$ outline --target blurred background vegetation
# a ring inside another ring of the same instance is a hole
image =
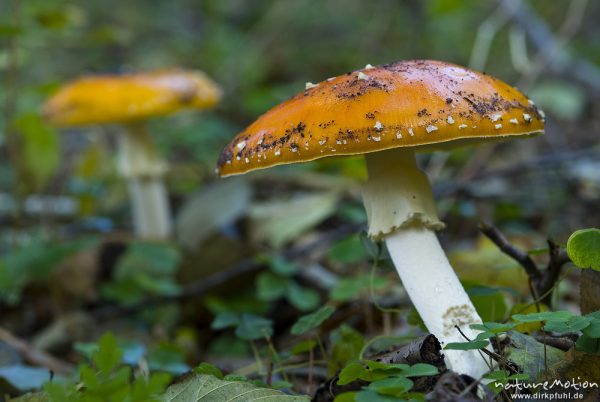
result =
[[[304,89],[304,82],[315,82],[359,68],[406,59],[440,59],[479,69],[519,87],[547,113],[547,135],[529,140],[423,156],[420,162],[432,178],[446,228],[441,237],[464,280],[477,287],[489,320],[500,320],[529,296],[522,270],[477,233],[478,221],[494,222],[524,249],[544,249],[547,236],[563,244],[572,231],[600,223],[600,140],[600,3],[595,1],[367,0],[170,0],[88,1],[0,0],[0,325],[37,349],[54,355],[67,365],[83,361],[85,346],[109,330],[116,334],[134,365],[144,355],[151,368],[179,374],[205,360],[228,372],[246,366],[245,375],[253,374],[253,355],[269,356],[271,343],[263,342],[265,327],[282,350],[297,344],[288,330],[298,317],[332,299],[338,308],[333,321],[319,332],[329,354],[344,332],[342,322],[352,326],[358,339],[391,332],[413,334],[417,329],[406,322],[411,305],[399,290],[393,272],[383,269],[375,290],[380,304],[403,309],[401,314],[378,311],[369,303],[368,279],[374,247],[358,235],[365,223],[359,189],[366,172],[361,158],[332,159],[301,165],[280,167],[239,179],[218,180],[213,171],[220,151],[233,136],[269,108]],[[62,130],[49,126],[40,115],[41,103],[63,83],[85,74],[134,72],[169,67],[203,70],[224,89],[224,99],[213,111],[183,113],[150,121],[149,128],[171,166],[167,182],[177,228],[172,241],[157,243],[133,239],[126,186],[115,173],[116,126],[93,126]],[[555,299],[563,307],[576,309],[578,274],[561,283]],[[311,391],[349,358],[320,357],[328,361],[312,383]],[[11,383],[0,392],[17,394],[30,388]]]

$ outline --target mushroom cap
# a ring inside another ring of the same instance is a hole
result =
[[[511,86],[488,75],[446,62],[425,60],[410,60],[375,67],[371,66],[314,84],[308,83],[305,91],[274,107],[261,116],[231,141],[222,152],[218,161],[218,171],[221,176],[233,175],[277,165],[308,161],[328,156],[361,154],[399,147],[414,147],[416,151],[422,151],[501,139],[513,136],[526,136],[542,133],[544,129],[543,114],[527,97]]]
[[[143,120],[156,116],[166,115],[184,109],[198,109],[207,108],[217,103],[221,97],[221,90],[207,75],[199,71],[187,71],[179,69],[167,69],[149,72],[118,75],[98,75],[80,78],[64,86],[44,104],[43,113],[47,120],[56,125],[65,126],[105,123],[130,122]]]

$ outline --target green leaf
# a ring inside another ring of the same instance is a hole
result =
[[[443,349],[448,350],[472,350],[485,348],[489,343],[487,340],[475,340],[468,342],[452,342],[447,344]]]
[[[401,399],[400,401],[398,398],[391,396],[383,395],[371,390],[364,390],[360,391],[356,394],[355,401],[358,402],[395,402],[404,401]]]
[[[213,365],[208,363],[203,362],[199,365],[193,369],[193,372],[199,374],[211,375],[214,376],[219,379],[223,379],[223,374],[220,369]]]
[[[589,229],[582,229],[573,233],[568,240],[567,245],[567,253],[574,264],[580,268],[586,269],[591,268],[600,272],[600,229],[591,228]]]
[[[31,186],[31,190],[38,191],[42,189],[57,169],[60,161],[58,134],[54,129],[47,125],[45,121],[36,113],[27,113],[20,116],[16,119],[15,124],[21,136],[21,141],[22,151],[20,155],[24,170],[25,177],[22,178]]]
[[[407,392],[413,387],[413,383],[410,379],[403,377],[391,377],[373,382],[368,386],[368,389],[376,392],[379,394],[398,397]]]
[[[360,240],[363,247],[366,252],[372,260],[377,261],[382,259],[383,250],[382,249],[381,243],[377,243],[373,241],[366,231],[362,231],[360,234]]]
[[[591,319],[586,317],[578,316],[573,316],[565,321],[557,321],[551,320],[547,322],[544,326],[544,330],[554,332],[561,333],[576,332],[581,330],[585,328],[590,325]]]
[[[516,331],[509,331],[507,334],[510,340],[507,350],[507,358],[522,369],[524,374],[530,375],[529,382],[536,382],[547,376],[550,378],[557,378],[557,374],[555,370],[559,365],[558,363],[565,360],[565,352],[556,348],[549,346],[539,342],[534,338]]]
[[[330,374],[332,375],[347,364],[352,361],[358,360],[361,351],[365,342],[363,335],[346,324],[342,324],[339,328],[333,331],[330,335],[330,341],[332,345],[332,349],[331,356],[328,360],[328,369]]]
[[[211,329],[218,330],[230,327],[235,327],[239,325],[240,321],[240,314],[229,311],[221,311],[216,315],[211,324]]]
[[[257,400],[264,402],[310,402],[309,396],[298,396],[288,395],[276,390],[258,387],[250,383],[242,381],[230,381],[220,380],[211,375],[198,375],[196,374],[181,382],[170,386],[161,398],[161,402],[243,402]]]
[[[507,308],[504,295],[499,289],[481,286],[475,286],[468,289],[466,289],[476,309],[483,321],[493,321],[502,320],[506,314]]]
[[[273,332],[273,325],[272,320],[261,317],[253,314],[246,313],[241,316],[240,322],[236,329],[235,333],[238,338],[245,340],[254,340],[268,338],[272,336]]]
[[[114,274],[114,281],[103,286],[102,291],[104,297],[126,304],[136,302],[149,294],[170,295],[177,295],[181,289],[174,279],[181,257],[180,251],[171,245],[148,241],[138,241],[130,244],[126,252],[118,261]]]
[[[358,392],[354,391],[350,391],[352,392],[345,392],[337,395],[333,401],[334,402],[355,402],[355,399]]]
[[[23,33],[23,29],[19,26],[14,24],[0,24],[0,38],[4,37],[8,37],[17,36]]]
[[[514,328],[518,324],[512,323],[505,323],[489,322],[485,322],[481,324],[470,324],[470,328],[478,330],[487,332],[491,332],[492,334],[496,334],[508,331]]]
[[[108,332],[102,336],[98,344],[99,347],[97,352],[92,355],[92,360],[99,371],[104,373],[108,373],[114,369],[121,363],[122,351],[118,348],[116,339],[112,333]]]
[[[590,325],[583,329],[583,333],[588,336],[592,338],[600,338],[600,310],[592,313],[585,315],[585,317],[590,319]]]
[[[403,375],[409,377],[432,376],[439,374],[438,368],[434,366],[429,364],[423,363],[417,363],[404,370]]]
[[[302,311],[308,311],[312,310],[318,306],[321,300],[320,299],[319,293],[312,289],[300,286],[296,282],[292,281],[289,284],[286,295],[286,298],[293,306]]]
[[[359,296],[360,293],[369,289],[371,284],[371,279],[370,275],[363,275],[363,276],[352,278],[345,278],[340,280],[330,292],[330,299],[337,301],[348,301]],[[386,279],[381,277],[375,277],[373,281],[373,287],[377,289],[386,285],[387,283]]]
[[[293,346],[292,351],[291,349],[292,354],[296,355],[308,352],[313,349],[314,349],[317,344],[317,342],[313,339],[308,339],[303,341],[302,341]]]
[[[293,326],[290,332],[295,335],[302,335],[310,330],[318,327],[335,312],[335,308],[327,305],[314,312],[310,314],[301,317]]]
[[[98,245],[98,240],[91,238],[86,238],[75,241],[53,244],[37,241],[32,242],[29,246],[15,250],[8,254],[4,255],[3,261],[0,261],[0,300],[12,305],[18,303],[20,300],[22,289],[29,283],[35,281],[46,281],[56,266],[68,256],[85,249],[89,249]]]
[[[289,389],[293,387],[293,384],[289,382],[281,380],[277,381],[275,381],[271,384],[271,388],[278,390],[285,389]]]
[[[295,262],[282,258],[284,257],[276,256],[269,260],[270,267],[272,271],[280,275],[285,276],[292,276],[297,272],[298,268]]]
[[[547,311],[549,312],[544,312],[525,314],[516,314],[512,316],[513,319],[520,322],[526,322],[553,321],[566,321],[574,315],[568,311]]]
[[[364,376],[367,372],[367,368],[363,364],[359,363],[351,363],[345,366],[341,371],[338,376],[338,380],[337,385],[345,385],[350,383]]]
[[[358,235],[353,235],[335,243],[329,250],[327,256],[333,261],[344,264],[356,263],[365,260],[367,257],[367,252],[363,247],[360,239]]]
[[[286,293],[290,279],[283,277],[267,271],[268,272],[261,272],[258,276],[256,280],[257,297],[261,300],[269,302],[277,300],[284,296]]]
[[[169,373],[175,375],[180,375],[190,370],[190,367],[185,362],[185,357],[180,349],[174,345],[166,343],[161,343],[150,351],[147,358],[149,368],[153,371],[160,371]]]
[[[160,395],[165,391],[167,386],[171,381],[171,375],[164,373],[152,373],[149,378],[142,376],[137,377],[132,384],[130,394],[130,400],[133,402],[137,401],[158,402],[160,401]]]
[[[577,339],[576,346],[576,350],[586,352],[592,354],[600,354],[600,338],[594,338],[587,336],[584,331],[584,334]]]

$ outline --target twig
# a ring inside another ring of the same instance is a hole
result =
[[[535,263],[527,253],[513,246],[499,230],[495,227],[484,223],[480,223],[479,228],[481,232],[485,235],[503,252],[519,263],[524,269],[529,277],[533,279],[541,277],[541,273],[538,269]]]
[[[26,361],[36,366],[44,367],[54,372],[62,374],[67,374],[73,370],[74,366],[66,362],[52,356],[40,350],[34,348],[26,342],[18,338],[4,328],[0,328],[0,340],[6,343],[18,352],[24,359]]]
[[[535,338],[538,342],[566,351],[572,348],[575,344],[574,340],[566,336],[557,337],[544,334],[536,335]]]
[[[550,239],[548,241],[550,258],[546,270],[540,270],[528,254],[512,245],[498,229],[482,222],[479,227],[483,234],[487,236],[500,250],[515,260],[523,267],[529,278],[532,296],[536,304],[542,302],[547,305],[551,305],[551,292],[560,276],[561,271],[564,265],[571,261],[565,251]]]

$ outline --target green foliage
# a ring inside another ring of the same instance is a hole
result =
[[[268,402],[307,402],[311,398],[304,396],[287,395],[279,391],[271,389],[258,387],[246,381],[242,377],[238,380],[231,377],[226,377],[222,380],[211,375],[201,374],[193,374],[183,381],[169,387],[166,393],[160,398],[160,402],[206,402],[245,401],[258,400]]]
[[[369,384],[368,389],[382,395],[385,395],[395,397],[400,397],[407,392],[413,387],[414,383],[409,379],[405,377],[388,377],[381,380],[375,381]]]
[[[347,365],[349,362],[358,360],[365,342],[363,335],[344,323],[342,326],[331,333],[330,338],[332,346],[332,351],[328,363],[328,370],[332,375],[340,369]]]
[[[356,362],[350,363],[343,368],[339,375],[338,385],[344,385],[359,379],[365,381],[371,382],[390,377],[400,376],[407,377],[432,376],[439,373],[436,367],[428,364],[420,363],[414,365],[400,364],[391,364],[368,360],[360,363]]]
[[[493,392],[497,394],[501,392],[506,389],[505,385],[511,381],[517,380],[522,381],[529,379],[529,375],[525,374],[512,374],[505,370],[495,370],[485,374],[483,378],[491,380],[487,385],[491,388]]]
[[[260,273],[256,281],[257,293],[257,297],[261,300],[268,302],[275,301],[284,298],[295,307],[302,311],[308,311],[313,309],[319,304],[320,300],[319,294],[314,290],[300,285],[290,277],[282,276],[269,271]]]
[[[211,375],[219,379],[223,379],[223,374],[220,369],[213,365],[205,362],[204,362],[199,365],[193,369],[193,372],[197,374],[204,375]]]
[[[527,322],[550,321],[557,321],[562,322],[572,317],[574,315],[570,312],[566,311],[548,311],[544,312],[525,314],[516,314],[511,317],[516,321],[521,322]]]
[[[336,285],[330,290],[330,298],[335,301],[349,301],[369,291],[371,286],[371,275],[363,275],[358,277],[344,278],[340,279]],[[373,280],[373,288],[376,289],[386,286],[388,282],[385,278],[379,277],[375,277]]]
[[[326,305],[314,312],[303,316],[295,323],[291,329],[291,333],[295,335],[301,335],[309,331],[318,327],[326,320],[335,312],[335,308],[331,306]]]
[[[60,162],[58,134],[53,128],[49,127],[45,121],[36,113],[27,113],[21,115],[16,119],[15,124],[20,134],[21,141],[22,155],[20,160],[22,169],[21,185],[26,184],[29,188],[24,189],[27,191],[40,191],[46,184],[55,172]]]
[[[507,308],[503,292],[496,288],[481,286],[472,286],[467,288],[469,296],[482,320],[487,321],[498,321],[503,319],[507,311]]]
[[[591,228],[589,229],[582,229],[575,232],[569,237],[567,244],[567,252],[570,258],[577,267],[585,269],[591,268],[600,272],[600,229]]]
[[[92,365],[82,365],[79,372],[81,385],[68,382],[49,382],[43,386],[50,402],[88,402],[109,401],[140,402],[160,402],[159,396],[163,393],[171,379],[170,375],[165,373],[153,373],[147,377],[138,374],[137,378],[133,378],[131,368],[127,366],[121,366],[123,351],[118,348],[116,338],[108,332],[99,341],[98,348],[92,355]]]
[[[25,247],[15,250],[4,256],[2,261],[0,261],[0,301],[13,305],[19,302],[23,288],[30,283],[36,281],[42,283],[47,280],[58,264],[70,255],[82,250],[91,248],[97,245],[97,239],[85,238],[68,242],[56,243],[51,243],[43,241],[35,241]]]
[[[271,320],[266,318],[249,313],[238,313],[227,311],[225,311],[217,314],[211,325],[213,329],[235,328],[235,334],[239,339],[246,340],[255,340],[269,338],[273,332],[273,324]]]
[[[312,350],[317,346],[317,342],[313,339],[308,339],[300,342],[294,345],[291,351],[292,354],[296,355],[311,351]]]
[[[558,364],[565,360],[565,352],[561,350],[542,343],[537,341],[534,337],[523,334],[517,331],[509,331],[507,334],[510,340],[506,353],[506,357],[513,363],[522,369],[523,374],[529,375],[529,381],[534,382],[549,378],[557,378],[557,373],[553,370],[560,365]]]
[[[272,320],[251,314],[242,314],[239,323],[236,328],[235,333],[238,338],[245,340],[257,340],[271,337],[273,333],[273,324]]]
[[[364,247],[362,245],[362,241],[358,235],[354,235],[339,241],[330,248],[328,252],[328,258],[339,263],[345,264],[356,263],[365,260],[368,254]]]
[[[401,364],[390,364],[367,360],[363,362],[351,362],[344,367],[339,374],[337,383],[340,385],[345,385],[357,380],[366,381],[370,383],[366,388],[354,394],[348,393],[340,395],[335,401],[344,401],[348,400],[365,401],[389,401],[410,400],[415,397],[418,400],[424,400],[424,395],[416,393],[409,393],[413,386],[413,383],[410,377],[434,376],[438,374],[437,368],[431,365],[421,363],[413,365]]]
[[[164,295],[173,295],[178,293],[180,289],[175,280],[175,274],[181,258],[180,251],[171,245],[143,241],[139,241],[130,244],[125,254],[120,258],[115,270],[114,281],[104,286],[102,290],[106,298],[125,304],[139,301],[149,294]]]
[[[484,340],[471,340],[473,341],[461,342],[451,342],[446,344],[444,348],[446,350],[472,350],[485,348],[489,343],[488,341]]]
[[[297,272],[298,268],[296,264],[292,261],[279,256],[276,256],[268,260],[270,268],[274,273],[287,277],[291,276]]]

